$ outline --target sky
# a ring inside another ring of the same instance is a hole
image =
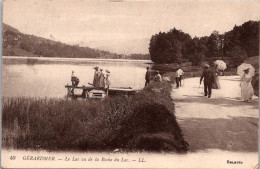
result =
[[[215,30],[223,33],[232,29],[235,25],[240,25],[249,20],[260,21],[260,1],[231,1],[227,2],[223,1],[193,1],[189,0],[183,1],[146,1],[136,1],[130,0],[126,1],[114,0],[107,1],[95,0],[90,1],[88,0],[4,0],[3,5],[3,22],[25,33],[47,38],[51,38],[55,40],[70,44],[74,44],[87,45],[94,48],[104,48],[127,54],[131,53],[148,53],[149,38],[160,31],[164,32],[168,31],[174,27],[188,33],[193,37],[209,36]]]

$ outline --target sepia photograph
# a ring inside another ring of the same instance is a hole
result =
[[[259,103],[260,1],[185,0],[3,0],[2,10],[1,107],[1,168],[177,168],[241,168],[258,169]]]

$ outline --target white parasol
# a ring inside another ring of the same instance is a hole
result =
[[[254,76],[255,72],[255,68],[250,64],[246,63],[242,63],[241,65],[237,67],[237,74],[241,76],[242,77],[244,75],[245,71],[243,70],[249,69],[249,72],[248,73],[251,77]]]
[[[217,60],[213,63],[216,65],[218,66],[216,67],[220,70],[223,70],[224,71],[227,67],[225,62],[221,60]]]

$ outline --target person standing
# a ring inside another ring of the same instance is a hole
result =
[[[252,77],[253,76],[249,75],[249,69],[245,69],[244,72],[245,72],[242,76],[240,85],[241,87],[241,96],[243,101],[247,103],[251,100],[252,100],[252,96],[254,95],[254,91],[251,83],[252,79]]]
[[[71,80],[72,84],[72,86],[75,86],[76,81],[76,77],[74,71],[72,70]]]
[[[106,70],[107,74],[106,75],[105,82],[107,86],[107,89],[109,89],[110,84],[111,86],[110,75],[110,71]]]
[[[181,83],[182,77],[184,73],[180,66],[177,66],[176,77],[176,88],[181,87]]]
[[[214,70],[213,73],[214,77],[214,81],[212,87],[212,89],[220,89],[220,85],[218,77],[219,73],[219,71],[217,67],[217,65],[216,65]]]
[[[200,85],[202,81],[204,78],[204,93],[206,97],[207,95],[209,99],[211,96],[212,86],[214,82],[214,77],[213,73],[209,68],[211,67],[207,64],[206,64],[200,79]]]
[[[94,73],[93,86],[95,87],[99,87],[99,74],[100,76],[99,68],[98,67],[94,67],[95,71]]]
[[[79,86],[78,85],[80,81],[78,77],[76,77],[75,86]]]
[[[72,73],[71,78],[72,86],[78,86],[79,82],[79,79],[75,74],[73,70]]]
[[[150,83],[151,77],[151,72],[149,71],[149,67],[146,67],[147,71],[145,75],[145,81],[146,79],[145,86],[146,86]]]
[[[103,71],[102,73],[103,69],[100,69],[99,82],[99,87],[101,88],[105,88],[105,77]]]

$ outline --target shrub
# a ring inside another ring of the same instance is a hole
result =
[[[137,151],[141,150],[154,151],[162,151],[160,150],[179,152],[184,152],[188,149],[187,144],[184,140],[174,114],[174,105],[170,97],[171,83],[165,82],[160,83],[153,83],[138,94],[129,97],[121,96],[110,97],[103,100],[75,100],[29,98],[15,98],[3,99],[2,117],[3,139],[2,144],[4,148],[27,149],[63,150],[96,151],[110,151],[119,148],[126,151]],[[160,89],[159,92],[153,89]]]

